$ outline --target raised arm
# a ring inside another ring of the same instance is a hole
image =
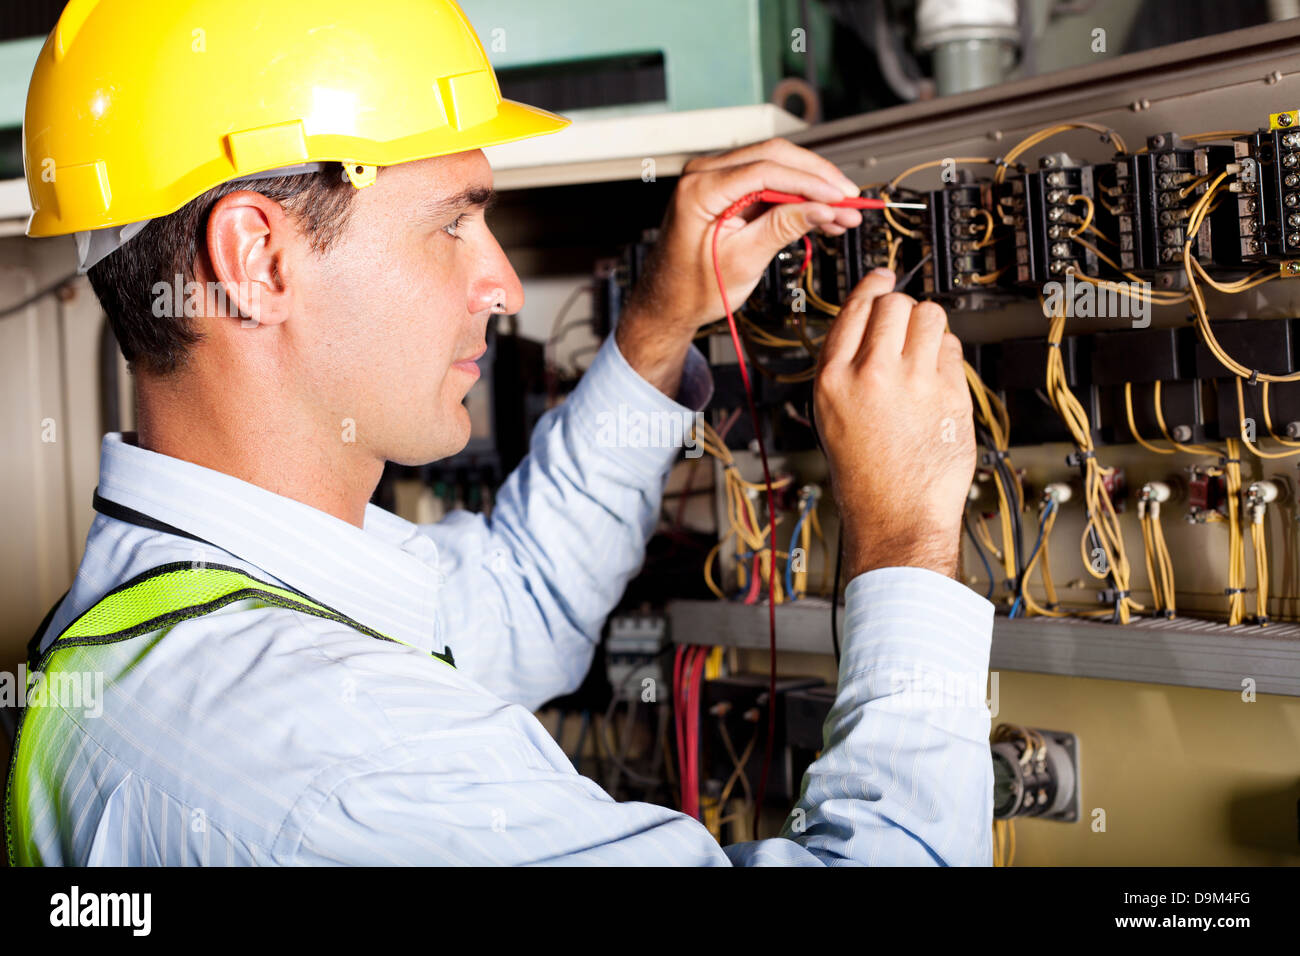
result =
[[[692,413],[706,403],[711,389],[706,364],[691,342],[699,328],[724,314],[711,256],[712,228],[718,216],[743,196],[764,188],[796,193],[820,201],[743,210],[723,226],[718,255],[731,303],[744,301],[777,251],[814,227],[836,235],[861,222],[860,212],[827,205],[859,190],[829,162],[786,141],[774,140],[688,164],[670,205],[657,246],[611,341],[607,342],[567,403],[543,418],[534,433],[529,455],[501,490],[491,520],[461,513],[423,530],[438,543],[444,564],[458,568],[457,587],[439,595],[444,629],[460,667],[506,699],[534,706],[576,687],[588,669],[600,627],[643,560],[645,545],[657,521],[664,480],[682,451],[664,436],[690,436]]]
[[[825,726],[825,749],[805,775],[801,797],[778,837],[719,849],[699,823],[665,808],[614,801],[575,771],[535,719],[490,706],[477,718],[458,706],[455,718],[475,725],[446,729],[439,739],[455,740],[455,757],[400,753],[411,769],[375,768],[338,788],[304,843],[310,861],[333,857],[347,828],[327,820],[363,821],[370,850],[384,849],[394,859],[443,859],[445,848],[458,847],[469,861],[646,864],[821,865],[922,864],[987,865],[991,860],[992,769],[987,740],[990,719],[984,700],[993,606],[954,580],[962,503],[975,465],[971,413],[957,342],[945,331],[942,311],[890,293],[893,277],[873,274],[855,291],[825,345],[816,390],[818,419],[843,520],[847,568],[845,646],[836,701]],[[441,809],[436,822],[417,805],[400,821],[390,812],[409,790],[423,794]]]

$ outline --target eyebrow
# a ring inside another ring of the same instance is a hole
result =
[[[418,206],[415,211],[421,218],[438,219],[456,210],[477,206],[482,207],[485,211],[497,201],[498,193],[492,188],[481,186],[471,186],[452,196],[428,200]]]

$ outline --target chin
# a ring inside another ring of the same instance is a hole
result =
[[[455,455],[464,450],[471,436],[471,425],[467,410],[457,402],[442,418],[430,424],[428,430],[417,436],[410,436],[411,440],[404,443],[400,453],[388,455],[388,460],[400,465],[413,467],[432,463]]]

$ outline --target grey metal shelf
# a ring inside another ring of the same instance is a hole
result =
[[[1256,692],[1300,697],[1300,625],[1234,626],[1182,617],[1171,621],[1141,618],[1126,626],[1068,619],[1030,618],[1012,620],[998,616],[994,628],[990,669],[1242,691],[1244,679],[1254,679]],[[712,644],[750,649],[768,648],[768,611],[766,605],[744,605],[718,601],[674,601],[668,605],[673,640],[680,643]],[[777,607],[779,651],[831,654],[828,602],[810,599]]]

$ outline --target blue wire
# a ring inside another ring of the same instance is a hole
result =
[[[756,556],[757,552],[749,550],[740,555],[736,559],[738,563],[744,564],[751,560]],[[740,587],[732,597],[732,600],[739,602],[744,600],[747,595],[749,587]]]
[[[1055,499],[1049,499],[1045,507],[1040,521],[1038,535],[1034,546],[1025,565],[1027,570],[1031,566],[1039,550],[1042,545],[1047,518],[1056,510],[1057,504]],[[1020,587],[1021,593],[1013,604],[1009,617],[1015,617],[1018,609],[1022,602],[1023,592],[1028,584],[1026,575],[1021,578]]]
[[[786,592],[790,601],[798,600],[794,592],[792,577],[792,557],[798,541],[803,522],[814,505],[814,499],[810,496],[801,511],[792,532],[785,572],[785,584]]]

